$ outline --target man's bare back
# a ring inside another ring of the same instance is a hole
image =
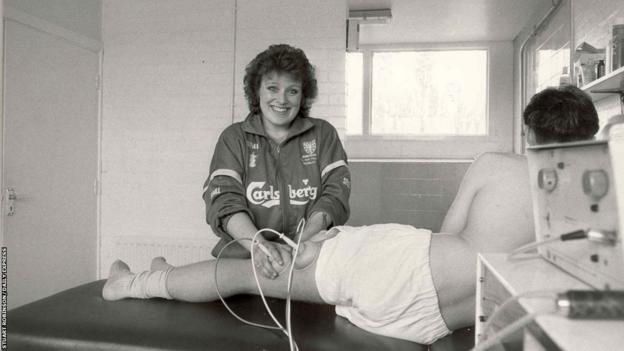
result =
[[[432,236],[430,252],[431,269],[442,315],[451,330],[474,324],[474,300],[476,269],[476,256],[478,252],[507,252],[531,241],[534,237],[533,215],[527,162],[524,156],[498,153],[488,153],[480,156],[471,166],[464,177],[460,189],[442,225],[441,232]]]

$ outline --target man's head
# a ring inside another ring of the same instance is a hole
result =
[[[556,88],[547,88],[532,97],[523,114],[523,120],[528,129],[527,140],[529,144],[540,144],[558,142],[565,142],[591,139],[599,129],[598,116],[596,110],[590,97],[577,87],[570,85],[566,85]]]

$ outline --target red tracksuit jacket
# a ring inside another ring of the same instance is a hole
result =
[[[265,134],[260,115],[249,115],[245,121],[233,124],[224,130],[219,139],[212,159],[209,176],[204,185],[203,199],[206,203],[206,217],[214,232],[223,239],[220,246],[233,239],[224,230],[224,219],[237,212],[247,212],[258,229],[269,228],[293,237],[300,219],[307,219],[313,212],[322,211],[331,215],[334,225],[343,225],[349,217],[350,176],[346,155],[335,129],[331,124],[321,119],[296,117],[288,137],[280,145],[274,142]],[[268,240],[272,236],[263,234]]]

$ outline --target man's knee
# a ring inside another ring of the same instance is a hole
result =
[[[301,243],[297,256],[295,260],[295,269],[299,270],[303,270],[311,266],[313,262],[315,262],[318,257],[319,253],[322,243],[318,242],[308,241]]]

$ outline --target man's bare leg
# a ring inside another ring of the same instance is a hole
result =
[[[176,300],[195,302],[212,301],[218,299],[215,281],[215,272],[216,260],[210,260],[179,267],[174,267],[167,273],[166,286],[167,293]],[[218,265],[217,277],[221,296],[226,297],[238,294],[258,294],[258,290],[252,270],[250,260],[236,259],[220,259]],[[294,270],[291,292],[292,299],[319,303],[323,303],[317,289],[315,280],[316,260],[321,243],[306,243],[305,249],[298,257],[296,266],[301,268]],[[116,300],[129,297],[137,297],[127,294],[124,290],[135,274],[130,272],[126,265],[118,262],[111,267],[110,276],[103,290],[103,297],[108,300]],[[258,273],[258,279],[266,296],[281,298],[286,298],[289,262],[285,262],[284,269],[276,279],[267,279]],[[152,267],[158,269],[167,268],[168,264],[163,260],[157,259],[152,262]]]

